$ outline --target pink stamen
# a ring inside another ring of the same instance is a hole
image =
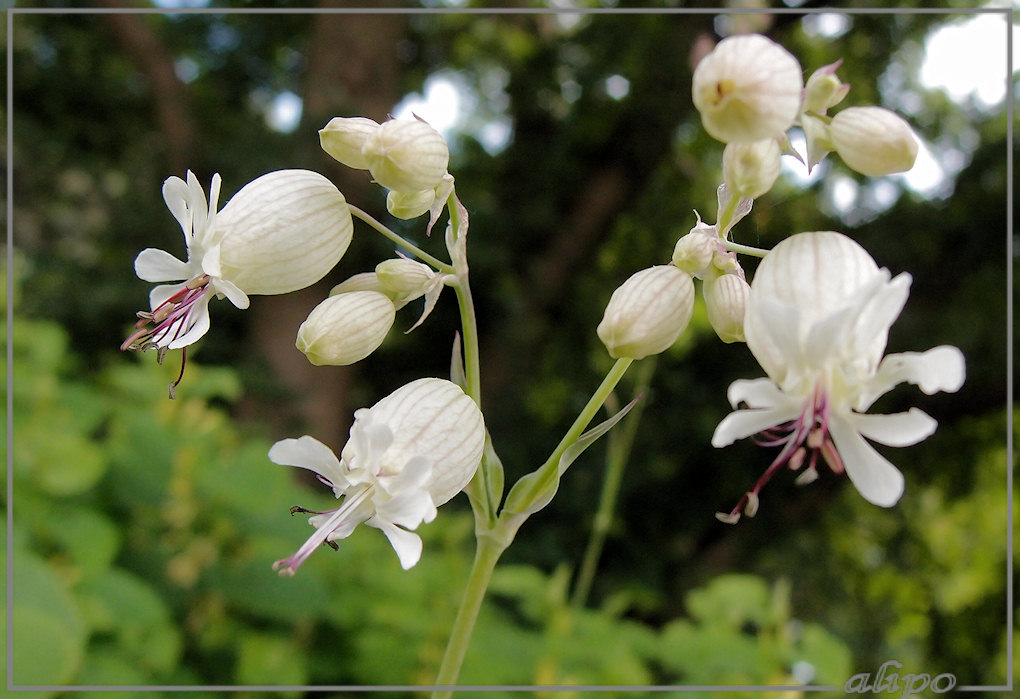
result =
[[[841,459],[831,439],[828,429],[829,406],[828,397],[822,387],[818,385],[811,400],[798,419],[763,430],[752,439],[761,446],[783,446],[781,451],[750,490],[745,493],[729,513],[716,513],[716,518],[725,523],[737,523],[742,512],[751,518],[757,510],[759,493],[777,471],[785,466],[795,471],[803,466],[809,452],[810,458],[804,476],[809,473],[816,473],[816,466],[820,455],[834,473],[842,473],[844,469]],[[810,480],[798,477],[800,484]]]
[[[193,323],[188,322],[191,312],[198,301],[202,299],[209,290],[208,283],[211,278],[207,275],[202,275],[189,281],[184,288],[166,300],[150,312],[138,312],[139,319],[136,323],[137,330],[128,337],[120,346],[121,350],[143,351],[149,349],[168,345],[186,333]],[[154,327],[149,327],[150,323],[155,323]]]

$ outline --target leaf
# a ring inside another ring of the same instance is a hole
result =
[[[87,635],[85,626],[71,595],[52,569],[42,560],[27,552],[15,551],[13,557],[13,595],[11,600],[13,641],[11,650],[13,657],[14,670],[9,682],[19,685],[53,685],[66,684],[72,679],[84,656]]]
[[[238,684],[267,686],[272,685],[303,685],[309,680],[306,659],[307,655],[288,638],[249,632],[240,642],[235,680]]]
[[[549,461],[537,470],[526,475],[516,482],[508,494],[504,511],[512,515],[522,515],[527,516],[542,509],[551,501],[558,489],[559,481],[566,469],[591,445],[620,421],[637,403],[639,399],[635,399],[613,416],[583,434],[572,444],[566,448],[558,460]]]

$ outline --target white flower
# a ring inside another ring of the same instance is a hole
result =
[[[744,325],[747,344],[769,378],[735,381],[727,393],[732,407],[744,402],[747,407],[731,413],[717,426],[711,443],[720,448],[747,436],[758,435],[763,444],[783,448],[761,478],[730,513],[717,515],[724,521],[736,522],[742,509],[750,515],[756,510],[760,488],[784,465],[795,471],[808,463],[798,482],[814,480],[819,455],[836,474],[844,471],[864,498],[877,505],[891,507],[903,494],[904,476],[864,439],[890,446],[905,446],[919,442],[934,432],[937,422],[919,409],[891,415],[866,415],[875,400],[903,381],[917,385],[925,394],[958,390],[965,378],[964,357],[956,347],[940,346],[923,353],[884,354],[889,328],[905,305],[911,279],[905,272],[892,279],[887,269],[881,269],[860,245],[836,232],[798,233],[778,244],[760,264],[751,285]]]
[[[241,189],[220,212],[216,211],[221,182],[219,174],[213,176],[209,201],[193,173],[187,172],[187,183],[176,176],[167,179],[163,187],[164,200],[184,231],[187,254],[186,263],[161,249],[144,249],[134,261],[137,276],[148,282],[182,281],[155,287],[150,294],[150,312],[140,312],[136,331],[122,344],[121,349],[184,348],[201,338],[209,328],[208,302],[212,296],[226,297],[238,308],[248,308],[248,294],[277,294],[301,289],[319,280],[338,262],[350,242],[354,225],[343,195],[326,178],[306,170],[284,170],[261,176]]]
[[[348,441],[339,458],[325,445],[309,436],[279,441],[270,449],[269,458],[275,463],[310,469],[343,500],[336,510],[315,513],[308,522],[317,529],[292,557],[276,562],[273,568],[291,575],[319,545],[348,537],[361,522],[384,531],[405,570],[415,565],[421,557],[422,541],[413,531],[420,523],[433,521],[438,508],[463,489],[471,479],[481,460],[485,432],[482,415],[473,401],[456,385],[443,379],[423,378],[401,387],[369,409],[357,410]],[[309,511],[296,506],[291,513]]]
[[[779,137],[793,125],[799,113],[804,85],[800,64],[786,49],[764,36],[754,34],[734,36],[724,39],[697,64],[692,79],[692,97],[707,132],[722,142],[747,142]]]
[[[597,333],[612,357],[639,359],[665,351],[676,341],[691,319],[694,302],[694,286],[689,274],[672,265],[658,265],[635,273],[614,291],[597,328]]]

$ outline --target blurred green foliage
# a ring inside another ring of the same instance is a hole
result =
[[[328,27],[318,15],[140,15],[132,31],[150,33],[155,50],[137,52],[109,17],[53,14],[15,16],[10,40],[14,61],[13,201],[8,204],[15,228],[12,451],[14,683],[49,685],[425,685],[434,678],[470,563],[473,524],[460,497],[422,530],[426,549],[420,565],[404,573],[380,532],[359,530],[336,551],[316,552],[295,578],[278,578],[270,564],[294,551],[312,530],[287,507],[328,505],[324,490],[267,461],[269,444],[308,428],[293,417],[303,396],[268,370],[264,336],[252,329],[263,299],[243,314],[220,302],[175,402],[165,398],[177,361],[113,355],[148,286],[131,275],[131,260],[146,245],[181,253],[178,230],[158,194],[163,179],[191,167],[203,182],[220,171],[226,197],[259,173],[282,167],[307,167],[331,175],[356,204],[381,216],[379,194],[321,154],[314,132],[332,115],[357,115],[386,98],[385,111],[438,73],[457,80],[475,99],[470,118],[452,136],[452,171],[472,217],[472,278],[480,315],[487,422],[511,482],[543,460],[609,363],[593,331],[612,289],[636,269],[666,260],[676,239],[695,224],[693,208],[712,221],[721,147],[704,134],[689,103],[690,48],[726,24],[710,15],[598,15],[562,22],[552,15],[396,15],[380,43],[367,14]],[[799,15],[776,15],[763,30],[795,51],[807,70],[844,58],[839,76],[853,85],[848,104],[883,103],[903,111],[944,162],[957,162],[944,192],[923,196],[891,178],[893,202],[881,205],[871,184],[829,158],[820,170],[854,183],[857,197],[848,212],[837,209],[825,180],[784,179],[734,231],[739,243],[770,246],[792,231],[839,229],[860,240],[882,266],[913,274],[912,297],[890,336],[890,352],[956,343],[968,357],[968,382],[958,395],[926,397],[902,388],[877,406],[890,413],[916,404],[941,422],[932,439],[888,454],[907,477],[907,494],[887,511],[866,504],[845,481],[827,476],[804,490],[778,478],[766,489],[758,516],[729,529],[714,521],[762,471],[769,456],[749,443],[713,450],[708,438],[726,411],[726,385],[761,373],[744,348],[718,344],[699,309],[688,335],[659,361],[588,608],[567,604],[603,478],[597,448],[573,465],[554,502],[526,524],[497,570],[460,681],[481,684],[780,684],[801,681],[834,686],[895,658],[908,672],[955,672],[960,684],[1005,684],[1007,495],[1006,316],[1006,139],[1006,113],[920,85],[916,77],[925,36],[961,14],[848,15],[848,30],[825,37]],[[346,414],[414,377],[446,374],[456,315],[452,302],[442,301],[430,321],[409,336],[397,333],[350,377]],[[333,281],[369,268],[392,251],[369,234],[360,234]],[[284,90],[302,96],[306,109],[295,131],[273,129],[267,107]],[[504,118],[513,126],[506,145],[487,149],[480,129]],[[358,75],[324,69],[319,51],[331,44]],[[626,77],[628,94],[612,98],[606,80]],[[401,230],[428,247],[419,227],[405,223]],[[156,80],[161,60],[175,92]]]

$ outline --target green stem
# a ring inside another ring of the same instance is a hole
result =
[[[504,510],[494,528],[483,527],[478,524],[480,513],[476,512],[476,531],[478,538],[475,556],[464,597],[461,603],[437,678],[436,685],[440,687],[453,687],[456,683],[492,573],[501,554],[512,541],[518,529],[528,515],[513,514]],[[539,470],[547,470],[554,476],[561,457],[568,447],[577,441],[633,361],[627,357],[617,361],[593,395],[552,454]],[[451,696],[451,689],[437,689],[433,695],[433,699],[444,699]]]
[[[455,686],[487,588],[496,564],[506,546],[492,538],[482,536],[478,539],[475,557],[466,588],[436,680],[436,685],[440,687],[451,687]],[[433,699],[445,699],[451,696],[453,689],[436,689],[432,695]]]
[[[461,325],[463,336],[463,347],[465,367],[465,373],[467,381],[466,393],[481,407],[481,397],[479,337],[472,296],[465,271],[463,275],[455,286],[461,318]]]
[[[590,537],[582,560],[571,601],[572,608],[578,609],[586,603],[606,537],[611,525],[622,479],[640,422],[640,415],[647,401],[641,401],[629,414],[623,425],[618,425],[609,434],[606,473]],[[656,365],[656,358],[654,356],[639,364],[635,391],[640,395],[647,393]]]
[[[727,240],[722,240],[721,242],[726,249],[735,252],[756,257],[763,258],[768,254],[769,250],[743,245]]]
[[[411,243],[398,234],[391,230],[372,216],[355,206],[348,204],[351,214],[365,222],[385,237],[399,246],[411,252],[419,258],[430,265],[443,274],[452,274],[456,272],[452,265],[443,262]]]

